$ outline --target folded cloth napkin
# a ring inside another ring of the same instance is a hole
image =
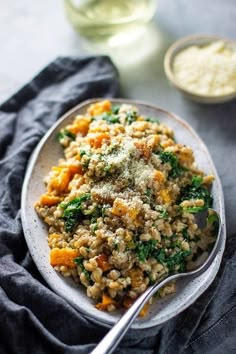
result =
[[[45,132],[62,114],[83,100],[94,97],[112,97],[117,95],[119,91],[118,74],[108,57],[90,57],[81,59],[61,58],[54,61],[29,83],[0,107],[0,287],[0,354],[89,353],[108,330],[91,322],[85,318],[63,299],[51,291],[39,273],[31,258],[24,239],[20,217],[20,205],[21,189],[28,160],[32,151]],[[236,346],[235,336],[236,310],[236,278],[233,273],[236,261],[236,241],[233,237],[228,240],[227,247],[219,273],[211,286],[194,304],[181,314],[160,327],[155,327],[148,330],[129,330],[116,352],[121,354],[182,353],[234,353]]]

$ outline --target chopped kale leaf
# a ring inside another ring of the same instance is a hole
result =
[[[112,113],[114,114],[118,114],[119,113],[120,105],[116,104],[112,106]]]
[[[204,205],[200,207],[196,207],[184,208],[183,207],[184,211],[187,211],[191,213],[196,213],[207,209],[212,206],[213,200],[213,198],[208,189],[202,185],[202,177],[196,176],[195,175],[192,179],[191,184],[187,185],[186,187],[182,188],[181,193],[180,202],[187,200],[203,199],[204,201]]]
[[[159,154],[159,156],[163,164],[168,163],[171,165],[171,170],[169,174],[170,177],[175,178],[179,177],[186,169],[182,166],[180,165],[178,160],[174,153],[170,152],[161,151]]]
[[[150,285],[154,285],[156,281],[153,279],[150,273],[147,273],[147,275],[149,279],[149,283]]]
[[[158,210],[160,218],[165,219],[163,220],[167,220],[169,218],[169,214],[166,208],[160,205],[156,206],[155,208],[157,212]]]
[[[84,155],[87,155],[87,152],[85,150],[81,149],[79,153],[82,158]]]
[[[154,123],[160,124],[160,122],[155,118],[150,117],[146,117],[145,120],[149,122]]]
[[[84,258],[80,256],[74,259],[74,263],[75,263],[80,267],[82,272],[83,272],[88,280],[91,281],[91,279],[90,272],[86,270],[83,263],[84,259]]]
[[[81,196],[74,199],[67,203],[61,203],[60,206],[64,211],[62,215],[62,217],[65,221],[65,228],[66,232],[72,232],[74,228],[79,221],[83,214],[84,214],[82,210],[82,205],[83,203],[91,198],[91,195],[89,193],[81,195]]]
[[[111,112],[106,112],[102,113],[102,114],[95,117],[93,117],[97,120],[103,120],[107,122],[109,124],[121,123],[120,122],[119,117],[118,115]]]
[[[188,232],[187,233],[188,227],[186,227],[182,230],[182,234],[185,240],[189,241],[190,240]]]
[[[146,192],[145,193],[146,196],[150,197],[152,193],[152,192],[151,188],[147,188]]]
[[[142,242],[140,241],[136,242],[135,248],[134,250],[136,253],[138,257],[140,262],[144,262],[151,257],[156,259],[157,260],[161,263],[165,264],[168,268],[170,273],[172,273],[175,271],[175,267],[178,266],[180,271],[184,271],[186,266],[186,257],[187,257],[191,254],[191,250],[187,251],[180,250],[173,254],[169,256],[166,254],[164,249],[162,248],[156,248],[157,242],[156,240],[148,240],[150,241]],[[179,247],[179,244],[176,243],[175,247]]]
[[[138,116],[136,111],[127,111],[126,114],[126,123],[130,125],[131,124],[137,120]]]
[[[169,256],[165,261],[170,273],[173,273],[175,269],[176,266],[179,265],[179,271],[181,272],[185,271],[186,265],[186,257],[188,257],[191,253],[191,251],[179,251],[174,254]]]
[[[135,251],[140,261],[141,262],[145,262],[148,258],[152,257],[153,253],[157,250],[156,247],[157,241],[155,240],[151,240],[144,242],[140,241],[136,242],[135,247]]]
[[[160,262],[163,262],[165,258],[165,252],[163,249],[157,248],[156,249],[157,241],[155,240],[150,240],[144,242],[140,241],[136,242],[135,247],[135,249],[134,249],[140,261],[140,262],[144,262],[148,259],[152,257],[156,259]]]
[[[75,140],[76,136],[76,135],[70,132],[69,130],[65,129],[63,130],[62,130],[58,133],[56,138],[59,143],[66,137],[70,138],[71,140]]]

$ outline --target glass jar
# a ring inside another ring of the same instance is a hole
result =
[[[148,22],[154,15],[156,8],[157,0],[64,0],[66,14],[73,27],[84,36],[93,40],[104,38],[116,35],[120,33],[128,35],[132,32],[136,31],[140,26]]]

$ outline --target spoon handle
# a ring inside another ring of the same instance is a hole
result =
[[[108,354],[112,353],[119,343],[135,319],[138,315],[144,305],[159,289],[172,280],[179,278],[182,274],[175,274],[175,275],[168,277],[163,280],[158,284],[152,286],[145,291],[126,312],[121,318],[106,335],[97,346],[90,354]]]

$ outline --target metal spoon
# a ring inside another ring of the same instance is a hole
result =
[[[160,282],[149,287],[135,302],[126,312],[121,318],[106,335],[97,346],[90,354],[109,354],[113,352],[145,304],[158,290],[171,281],[181,278],[185,277],[194,278],[200,275],[206,271],[213,261],[217,253],[219,246],[220,242],[221,226],[221,221],[218,213],[212,209],[208,209],[208,219],[204,218],[204,223],[202,216],[196,221],[201,228],[200,224],[213,223],[215,224],[215,234],[217,235],[215,243],[213,248],[210,253],[205,260],[200,263],[196,269],[182,273],[178,273],[167,277]]]

